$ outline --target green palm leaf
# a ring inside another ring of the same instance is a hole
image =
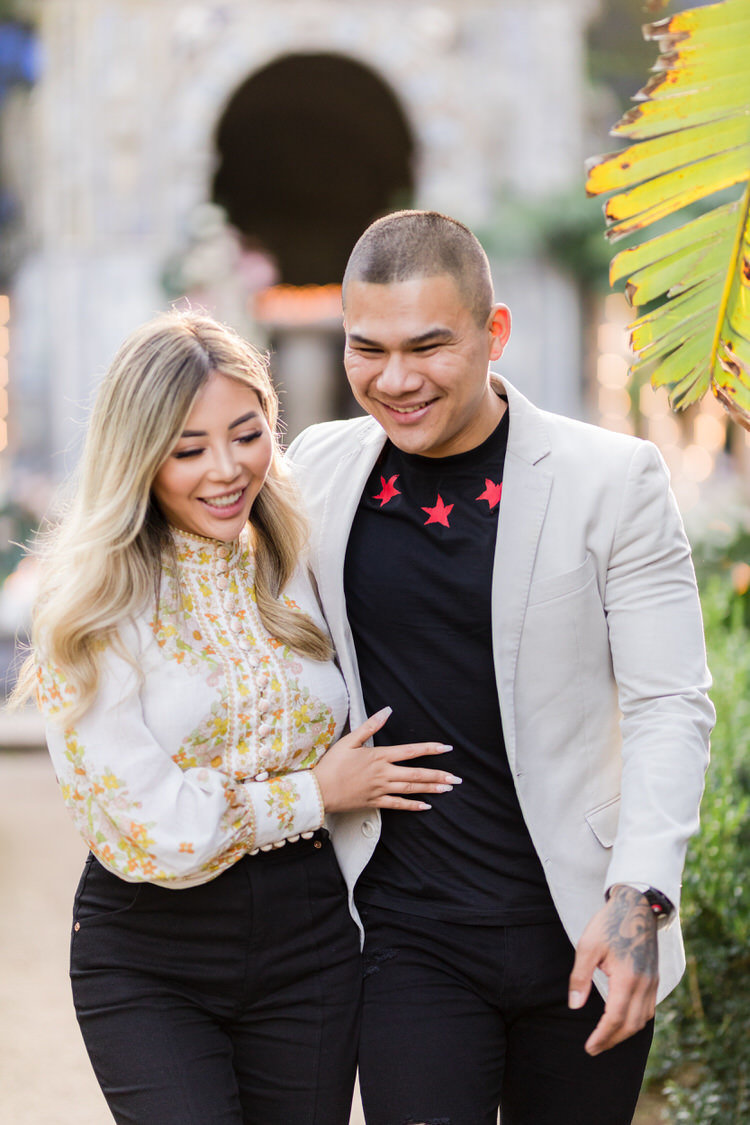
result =
[[[644,27],[644,36],[659,43],[660,54],[651,79],[635,99],[638,103],[615,126],[613,134],[633,142],[627,148],[589,161],[587,194],[613,193],[605,204],[608,237],[612,241],[645,229],[724,189],[745,185],[740,198],[730,203],[723,202],[681,225],[639,242],[614,256],[610,270],[610,283],[627,279],[626,294],[635,309],[658,302],[631,325],[632,373],[650,373],[653,386],[667,386],[672,407],[679,410],[698,400],[710,388],[737,419],[750,429],[750,65],[750,0],[724,0],[709,6],[687,10]],[[652,0],[652,10],[662,4]]]

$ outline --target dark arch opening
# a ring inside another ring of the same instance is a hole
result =
[[[347,57],[330,54],[298,54],[283,57],[251,76],[233,95],[218,125],[216,136],[219,158],[213,186],[213,199],[224,208],[231,223],[253,244],[259,244],[276,257],[283,283],[298,284],[340,282],[351,246],[368,223],[384,212],[412,204],[414,141],[407,120],[393,92],[374,72]]]

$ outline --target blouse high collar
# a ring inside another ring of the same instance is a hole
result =
[[[195,567],[226,560],[228,570],[234,567],[243,553],[249,549],[249,530],[244,529],[237,540],[225,541],[205,537],[173,527],[169,528],[175,545],[178,563],[184,567]]]

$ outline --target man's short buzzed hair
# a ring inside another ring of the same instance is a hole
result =
[[[477,323],[482,326],[489,316],[493,301],[493,289],[489,263],[485,252],[474,234],[462,223],[438,212],[419,210],[404,210],[389,214],[373,222],[357,241],[350,256],[343,279],[344,305],[347,285],[353,280],[380,285],[447,274],[451,276]]]

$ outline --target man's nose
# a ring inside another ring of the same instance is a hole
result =
[[[378,389],[384,393],[395,395],[401,394],[418,388],[422,380],[414,369],[409,357],[398,353],[389,355],[377,380]]]

